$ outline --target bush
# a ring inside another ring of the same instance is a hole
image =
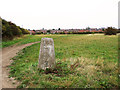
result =
[[[117,33],[120,33],[120,29],[119,30],[118,28]]]
[[[104,34],[107,35],[116,35],[117,33],[117,29],[111,27],[107,27],[109,28],[105,29]]]
[[[59,34],[66,34],[64,32],[60,32]]]
[[[18,27],[21,29],[21,30],[23,34],[29,34],[29,31],[23,28]]]
[[[36,34],[43,34],[43,32],[36,32]]]
[[[2,36],[3,40],[7,41],[5,40],[11,40],[15,37],[18,37],[22,35],[23,34],[29,34],[29,31],[23,28],[21,28],[15,24],[11,22],[5,21],[7,20],[2,19]]]

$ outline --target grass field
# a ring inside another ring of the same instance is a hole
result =
[[[41,38],[44,37],[51,37],[62,36],[60,35],[39,35],[41,36],[37,35],[23,35],[25,36],[14,38],[13,40],[3,41],[2,42],[2,48],[4,48],[15,44],[18,43],[18,45],[25,44],[33,42],[41,41]]]
[[[56,66],[56,70],[54,71],[53,69],[52,73],[45,73],[50,71],[41,71],[37,69],[39,53],[40,45],[40,43],[29,46],[25,48],[21,51],[17,54],[19,55],[13,58],[14,62],[11,64],[10,69],[11,67],[10,73],[10,77],[14,77],[18,80],[22,82],[20,86],[17,87],[22,88],[28,87],[31,88],[42,88],[46,87],[49,88],[66,87],[71,88],[69,87],[80,88],[117,88],[118,86],[118,58],[118,35],[114,36],[94,35],[40,35],[30,36],[28,35],[18,40],[19,44],[24,44],[37,41],[40,41],[42,37],[46,37],[53,38],[55,47]],[[2,47],[9,46],[9,44],[5,45],[5,42]],[[11,41],[9,42],[15,42],[13,41],[15,40]]]

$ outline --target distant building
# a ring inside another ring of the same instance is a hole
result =
[[[31,30],[29,30],[30,34],[31,35],[35,35],[35,31]]]

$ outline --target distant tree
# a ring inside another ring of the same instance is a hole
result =
[[[36,32],[36,34],[43,34],[43,32]]]
[[[58,30],[61,30],[59,27]]]
[[[102,29],[103,32],[105,29]]]
[[[117,33],[117,29],[116,29],[112,27],[107,27],[109,28],[105,29],[104,34],[107,35],[116,35]]]
[[[87,27],[86,30],[90,30],[90,27]]]
[[[47,30],[47,33],[50,33],[50,30]]]
[[[120,33],[120,27],[117,32],[118,33]]]
[[[56,31],[55,34],[58,34]]]

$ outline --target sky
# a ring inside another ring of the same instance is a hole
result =
[[[120,0],[0,0],[0,17],[8,21],[11,21],[17,25],[24,28],[29,29],[36,29],[36,30],[44,28],[47,29],[59,29],[57,28],[66,29],[72,29],[72,28],[76,29],[80,28],[80,29],[88,27],[95,28],[108,27],[110,26],[118,28],[118,3]]]

